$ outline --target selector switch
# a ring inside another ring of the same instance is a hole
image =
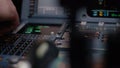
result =
[[[102,26],[100,27],[104,26],[104,22],[100,22],[99,21],[98,26]]]
[[[60,37],[60,33],[57,33],[56,36],[57,40],[58,39],[62,38]]]
[[[84,21],[79,24],[83,26],[87,25],[87,22]]]

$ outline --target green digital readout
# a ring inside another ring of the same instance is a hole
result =
[[[30,26],[26,29],[25,33],[32,33],[33,32],[33,28],[35,27]]]
[[[29,34],[35,34],[33,33],[37,34],[35,33],[40,34],[41,33],[41,29],[45,28],[49,28],[49,26],[45,26],[37,25],[30,25],[28,26],[27,26],[24,32],[24,33]]]
[[[35,29],[41,29],[43,27],[41,26],[36,26]]]
[[[36,30],[33,32],[39,33],[42,31],[40,30]]]
[[[114,17],[120,17],[120,14],[118,14],[112,13],[111,16]]]

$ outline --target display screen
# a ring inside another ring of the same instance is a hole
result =
[[[120,6],[119,2],[120,4],[119,0],[89,0],[87,3],[88,7],[87,8],[87,12],[89,16],[94,17],[101,17],[114,18],[119,18],[120,16]]]
[[[38,0],[38,6],[37,11],[38,15],[40,15],[47,16],[45,15],[49,16],[47,15],[54,16],[59,15],[57,16],[65,14],[64,13],[63,9],[60,5],[59,7],[59,1],[57,0]]]
[[[54,32],[55,35],[59,30],[61,25],[59,23],[58,25],[54,24],[48,24],[50,25],[46,24],[39,24],[29,23],[27,24],[22,28],[20,28],[22,29],[18,31],[18,33],[27,34],[37,34],[46,35],[50,35],[52,31],[53,32]]]
[[[41,30],[45,28],[49,28],[49,26],[42,25],[36,24],[37,25],[33,24],[27,24],[26,26],[21,29],[18,33],[31,34],[41,34],[42,31]]]

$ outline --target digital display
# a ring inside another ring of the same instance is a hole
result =
[[[38,0],[37,14],[43,16],[59,16],[64,15],[64,10],[63,9],[59,4],[59,0]]]
[[[87,8],[87,12],[89,16],[94,17],[101,17],[114,18],[119,18],[120,16],[120,7],[119,0],[89,0],[87,3],[88,7]]]
[[[40,34],[41,33],[41,29],[45,28],[49,28],[49,26],[45,26],[37,25],[31,26],[33,25],[30,25],[25,28],[24,33],[29,34]]]
[[[24,27],[19,30],[18,33],[22,34],[20,33],[25,34],[38,34],[45,35],[49,35],[53,33],[55,34],[58,33],[59,30],[61,26],[60,24],[56,25],[57,24],[48,24],[50,25],[46,24],[39,24],[29,23],[25,25],[24,26]]]
[[[41,25],[35,25],[29,24],[27,25],[18,32],[18,33],[31,34],[41,34],[42,33],[42,29],[47,28],[49,28],[49,26]]]

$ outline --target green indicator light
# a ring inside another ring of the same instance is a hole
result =
[[[111,14],[111,16],[115,16],[115,14]]]
[[[43,27],[41,26],[36,26],[35,29],[41,29]]]
[[[111,16],[116,17],[118,15],[114,14],[111,14]]]
[[[42,31],[40,30],[35,30],[35,32],[40,33]]]
[[[25,32],[26,33],[31,33],[33,31],[33,27],[28,27]]]

